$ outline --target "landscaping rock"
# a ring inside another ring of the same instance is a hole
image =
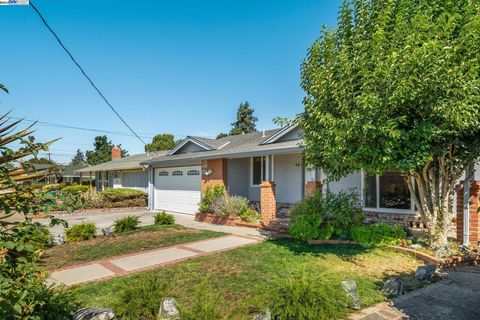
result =
[[[450,256],[454,254],[454,251],[447,247],[442,247],[435,252],[435,256],[439,258],[446,257]]]
[[[357,286],[355,282],[350,280],[346,280],[341,282],[341,286],[343,290],[347,295],[347,296],[351,301],[351,308],[355,310],[357,310],[361,309],[361,305],[360,300],[357,294]]]
[[[114,233],[114,228],[113,226],[109,226],[111,227],[103,228],[102,231],[103,235],[106,236],[112,236]]]
[[[251,319],[253,320],[271,320],[272,318],[272,316],[269,308],[266,308],[260,313],[256,315]]]
[[[432,276],[436,269],[436,265],[431,264],[431,265],[422,266],[418,267],[415,274],[415,278],[418,280],[431,280],[432,278]]]
[[[407,247],[414,250],[418,250],[423,248],[423,246],[419,244],[412,244]]]
[[[114,318],[115,314],[113,310],[104,308],[82,308],[77,311],[73,316],[72,320],[110,320]]]
[[[159,319],[180,319],[180,312],[177,306],[177,301],[173,298],[165,298],[162,302],[160,307],[159,314]]]
[[[56,246],[61,245],[65,243],[64,235],[62,234],[57,234],[52,236],[52,244]]]
[[[404,287],[403,282],[400,278],[396,277],[392,278],[389,278],[383,285],[381,291],[384,294],[390,294],[395,296],[399,296],[403,294],[404,292]]]
[[[459,246],[459,250],[464,254],[470,254],[471,252],[471,250],[467,245],[463,244]]]

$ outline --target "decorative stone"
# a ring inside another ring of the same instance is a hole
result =
[[[174,320],[180,319],[180,312],[177,306],[177,301],[173,298],[165,298],[162,302],[160,307],[159,314],[159,319],[169,319]]]
[[[407,247],[414,250],[418,250],[423,248],[422,245],[418,244],[412,244]]]
[[[403,282],[400,278],[396,277],[392,278],[390,278],[386,281],[385,281],[381,290],[382,293],[391,295],[398,296],[402,295],[404,292],[404,287]]]
[[[436,269],[436,265],[430,264],[431,265],[422,266],[418,267],[415,273],[415,278],[422,281],[425,280],[431,280],[432,278],[432,276]]]
[[[114,234],[114,230],[113,226],[109,226],[111,227],[103,228],[102,231],[103,235],[106,236],[112,236]]]
[[[341,282],[341,286],[343,290],[351,301],[350,307],[355,310],[357,310],[361,309],[361,305],[360,300],[357,294],[357,286],[355,282],[350,280],[346,280]]]
[[[56,246],[61,245],[65,243],[64,235],[62,234],[57,234],[52,236],[52,244]]]
[[[441,247],[443,248],[439,248],[435,253],[435,256],[439,258],[446,257],[450,256],[454,254],[454,251],[447,247]]]
[[[265,308],[262,312],[256,315],[251,319],[253,320],[271,320],[272,318],[272,316],[269,308]]]
[[[115,314],[113,310],[104,308],[82,308],[77,311],[73,316],[72,320],[110,320],[114,318]]]

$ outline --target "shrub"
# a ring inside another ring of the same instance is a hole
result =
[[[226,194],[225,187],[217,184],[217,185],[210,186],[212,185],[207,186],[207,187],[204,192],[200,203],[199,211],[202,213],[208,213],[212,212],[212,208],[211,207],[214,200],[225,195]]]
[[[144,192],[139,190],[124,188],[116,188],[112,189],[108,189],[100,193],[101,197],[110,202],[117,202],[132,199],[136,199],[140,198],[142,199],[146,199],[147,195],[148,194]]]
[[[292,218],[303,215],[318,215],[323,217],[323,202],[324,200],[321,192],[317,191],[313,196],[305,198],[294,206],[294,207],[289,213]]]
[[[66,186],[64,185],[66,184],[47,184],[42,187],[43,191],[49,192],[50,191],[59,191]]]
[[[89,191],[89,186],[83,185],[70,185],[72,186],[67,186],[65,187],[61,190],[62,194],[71,193],[77,194]]]
[[[294,239],[301,240],[305,241],[313,239],[318,239],[321,234],[320,230],[323,222],[323,218],[319,215],[315,214],[306,214],[295,217],[291,225],[288,230],[288,232]]]
[[[73,242],[89,240],[93,238],[95,238],[94,237],[96,233],[96,227],[94,223],[81,223],[69,228],[66,232],[66,238],[67,242]]]
[[[346,296],[341,289],[340,280],[332,277],[325,272],[321,273],[317,271],[307,271],[304,267],[297,271],[292,271],[286,275],[284,274],[273,279],[271,294],[268,299],[271,303],[270,308],[273,319],[280,320],[298,319],[300,320],[345,319],[348,313],[346,307],[348,304]]]
[[[132,231],[137,229],[140,223],[140,221],[139,217],[131,215],[128,216],[116,219],[114,223],[114,228],[117,233]]]
[[[171,214],[169,214],[164,211],[157,213],[154,218],[155,220],[155,224],[160,225],[171,225],[175,223],[175,219],[173,215]]]
[[[211,206],[212,212],[217,215],[222,217],[235,216],[239,216],[243,213],[248,210],[249,202],[247,198],[238,196],[223,195],[225,196],[218,197],[214,200]]]
[[[21,242],[24,244],[28,244],[32,245],[35,250],[39,249],[43,249],[50,245],[51,242],[49,229],[37,222],[34,223],[30,222],[26,222],[16,228],[14,234],[13,232],[12,238],[15,241]]]
[[[339,237],[349,238],[351,229],[355,226],[363,225],[364,217],[361,200],[357,193],[341,191],[337,193],[328,193],[323,202],[323,210],[327,221],[333,228],[336,236]]]
[[[255,210],[250,208],[249,208],[241,214],[240,215],[241,220],[247,222],[256,223],[260,221],[261,219],[261,214]]]
[[[361,226],[357,226],[353,227],[351,231],[352,239],[361,245],[366,246],[389,245],[394,245],[398,243],[401,239],[406,239],[407,235],[405,228],[387,223],[383,222],[371,225]]]

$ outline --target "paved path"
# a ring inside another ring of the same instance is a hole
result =
[[[480,320],[480,266],[474,267],[464,267],[456,271],[449,272],[447,278],[436,283],[402,296],[396,298],[390,303],[385,302],[363,310],[358,314],[354,315],[351,319],[356,320],[398,320],[402,319],[421,320]]]
[[[181,261],[232,249],[256,243],[259,240],[236,235],[228,235],[226,236],[193,242],[157,249],[100,260],[90,262],[57,270],[50,272],[50,283],[57,285],[63,284],[69,286],[102,280],[142,271],[168,264],[172,264]]]
[[[154,218],[155,212],[137,209],[137,210],[114,211],[100,212],[91,212],[66,214],[58,217],[67,221],[70,227],[83,222],[94,222],[97,228],[98,234],[101,234],[101,229],[113,225],[114,221],[118,218],[130,215],[134,215],[139,217],[142,225],[150,225],[154,223]],[[262,238],[264,237],[260,230],[254,228],[217,225],[195,221],[193,215],[172,213],[175,218],[175,223],[189,228],[215,231],[228,233],[247,237]],[[64,233],[63,226],[59,225],[53,228],[52,233],[55,234]],[[38,219],[38,221],[48,226],[50,219]]]

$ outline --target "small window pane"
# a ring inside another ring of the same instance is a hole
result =
[[[181,171],[174,171],[172,174],[172,176],[183,176],[183,172]]]
[[[200,175],[200,172],[197,170],[189,170],[187,173],[188,176],[196,176]]]
[[[161,171],[160,173],[159,171],[159,176],[167,176],[170,174],[166,171]]]
[[[262,177],[262,161],[261,157],[255,157],[253,158],[252,171],[253,171],[252,176],[252,184],[254,185],[258,185],[261,183]]]
[[[364,189],[365,195],[364,200],[365,198],[365,207],[370,208],[376,208],[377,206],[377,193],[376,176],[373,176],[365,175],[365,184]]]
[[[388,172],[380,177],[380,208],[407,209],[411,209],[411,199],[409,190],[404,178],[400,173],[392,172]]]

